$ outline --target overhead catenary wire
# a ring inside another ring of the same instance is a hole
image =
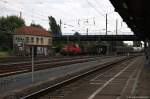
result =
[[[96,5],[94,5],[90,2],[87,0],[86,0],[89,5],[94,9],[95,9],[96,12],[103,17],[106,18],[106,17],[99,9],[94,6]],[[112,25],[112,27],[116,28],[114,26],[116,25],[112,24],[112,22],[110,22],[110,25]],[[109,22],[106,23],[109,24]],[[108,21],[109,21],[109,20],[108,19]]]
[[[105,15],[102,14],[92,3],[87,0],[86,0],[89,5],[94,9],[95,9],[96,12],[105,18]]]
[[[109,8],[107,4],[103,4],[103,7],[97,5],[104,3],[105,2],[100,2],[97,0],[93,0],[97,3],[92,2],[89,0],[87,0],[89,6],[90,6],[100,15],[105,18],[105,14],[107,12],[106,8]],[[27,14],[29,15],[31,19],[29,20],[34,20],[36,21],[37,20],[41,22],[39,23],[43,22],[47,22],[48,24],[48,17],[47,12],[45,15],[45,11],[40,11],[42,10],[36,11],[36,8],[33,8],[35,13],[30,13],[30,14],[26,12],[26,14]],[[93,26],[98,27],[98,25],[96,19],[93,19],[93,15],[92,17],[88,18],[90,17],[86,18],[78,18],[74,19],[74,20],[70,19],[71,20],[73,21],[71,22],[74,22],[75,19],[76,23],[77,25],[78,23],[77,27],[76,25],[72,25],[75,26],[72,28],[81,28],[83,27],[79,27],[83,24],[81,24],[84,20],[88,19],[88,24],[84,25],[86,26],[90,26],[89,27]],[[114,21],[114,22],[113,22],[109,20],[113,18],[109,17],[108,18],[108,26],[111,25],[115,27],[114,23],[115,25],[115,19]],[[16,12],[19,10],[13,9],[13,11],[16,10]],[[30,2],[25,3],[27,4],[30,3]],[[37,4],[39,3],[41,2],[37,2]],[[33,2],[31,2],[31,3],[33,4]],[[6,7],[2,8],[5,9],[5,8]],[[94,16],[95,18],[97,17],[95,16]],[[80,22],[77,21],[80,20]],[[30,7],[32,8],[31,5]],[[19,8],[22,9],[24,8]],[[104,11],[105,13],[103,13]],[[101,21],[103,21],[102,19]],[[78,25],[80,24],[80,26]],[[20,1],[19,2],[20,4]],[[99,8],[100,7],[102,8]],[[7,12],[6,13],[7,15]]]
[[[112,14],[113,12],[109,12],[108,14],[107,10],[104,10],[105,4],[99,5],[100,4],[97,0],[94,0],[96,3],[94,3],[98,5],[98,7],[101,7],[100,9],[101,9],[102,11],[105,12],[105,15],[107,13],[108,16],[111,13]],[[108,20],[113,21],[114,19],[111,18],[111,17]],[[108,9],[109,7],[106,7],[105,9]],[[108,6],[108,5],[107,5]],[[103,7],[102,7],[103,6]]]

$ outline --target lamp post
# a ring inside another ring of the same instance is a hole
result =
[[[32,84],[34,81],[34,46],[32,46]]]

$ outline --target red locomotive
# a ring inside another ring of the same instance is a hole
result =
[[[64,55],[74,55],[81,54],[81,49],[78,44],[70,43],[72,44],[68,44],[66,45],[61,49],[61,53]]]

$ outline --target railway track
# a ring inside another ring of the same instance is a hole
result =
[[[53,61],[53,62],[57,61],[61,60],[59,61],[63,60],[66,61],[64,60],[70,59],[83,58],[89,58],[93,56],[77,56],[71,57],[67,56],[65,57],[52,57],[48,58],[50,57],[44,58],[34,58],[34,62],[36,63],[41,62],[49,62]],[[31,62],[31,58],[23,58],[19,59],[17,58],[13,58],[15,59],[10,59],[3,61],[2,59],[2,63],[0,60],[0,66],[5,66],[6,65],[7,66],[12,65],[10,66],[14,65],[25,64],[30,64]]]
[[[10,62],[8,63],[16,62],[29,61],[31,60],[31,57],[26,57],[20,56],[22,57],[16,56],[17,57],[13,56],[15,57],[2,58],[0,58],[0,63],[6,63]],[[49,59],[58,58],[56,59],[62,58],[66,58],[63,56],[55,56],[53,57],[35,57],[35,61],[36,59],[37,61],[43,59],[41,60]]]
[[[62,99],[64,96],[69,94],[73,92],[72,91],[78,88],[80,88],[80,84],[81,85],[87,81],[92,78],[96,75],[100,73],[103,73],[113,68],[114,67],[118,66],[122,65],[120,66],[125,66],[129,63],[131,62],[133,57],[127,57],[129,58],[125,58],[114,61],[110,63],[107,63],[102,66],[93,69],[78,75],[70,78],[68,79],[53,85],[48,87],[44,89],[42,89],[34,93],[32,93],[22,97],[21,99]]]
[[[66,58],[59,59],[47,60],[49,59],[43,60],[35,61],[35,66],[34,70],[40,70],[49,68],[53,68],[55,67],[67,65],[72,64],[86,62],[96,60],[94,59],[98,57],[85,56],[87,57],[82,57]],[[20,62],[16,63],[2,64],[0,66],[0,77],[8,76],[10,75],[17,74],[21,73],[30,72],[32,67],[31,64],[31,62],[27,61],[29,62]]]

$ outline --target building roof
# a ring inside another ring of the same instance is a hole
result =
[[[21,35],[27,35],[40,36],[49,36],[53,35],[44,29],[40,27],[30,26],[23,26],[19,28],[17,28],[15,32],[17,32],[14,34]]]

